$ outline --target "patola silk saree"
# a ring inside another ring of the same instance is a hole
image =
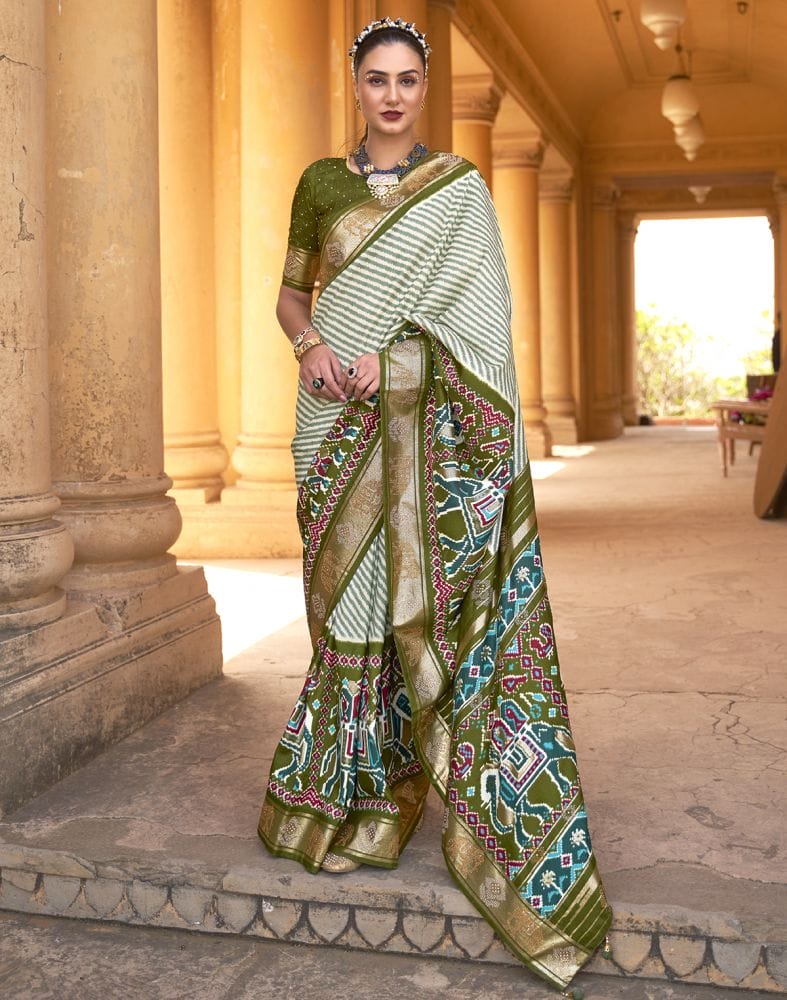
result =
[[[397,205],[361,198],[338,215],[317,254],[289,252],[284,274],[319,286],[312,321],[345,365],[363,352],[378,351],[382,360],[379,399],[329,404],[300,390],[293,452],[299,489],[297,514],[304,545],[304,587],[313,654],[306,681],[275,753],[257,832],[269,850],[318,872],[327,852],[392,869],[421,817],[428,788],[432,785],[444,803],[442,854],[459,887],[515,955],[545,981],[563,990],[603,940],[613,918],[593,854],[546,588],[512,353],[510,290],[497,221],[487,188],[473,164],[449,153],[432,153],[401,180]]]

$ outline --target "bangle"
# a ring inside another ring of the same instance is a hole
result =
[[[317,335],[301,342],[298,346],[294,348],[294,355],[300,364],[302,357],[311,347],[324,343],[318,333]]]
[[[310,323],[292,340],[292,345],[294,349],[299,347],[305,341],[307,333],[312,333],[319,336],[318,332]]]

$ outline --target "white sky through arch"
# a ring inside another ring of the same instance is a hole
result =
[[[647,219],[640,221],[635,246],[636,308],[656,313],[666,321],[673,318],[690,326],[697,336],[697,352],[700,362],[711,376],[743,375],[741,356],[769,342],[773,331],[774,299],[774,242],[765,216],[743,217],[676,219]]]

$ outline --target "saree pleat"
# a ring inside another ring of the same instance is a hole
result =
[[[314,653],[306,680],[273,761],[258,832],[269,849],[317,871],[329,851],[369,864],[394,868],[421,815],[430,784],[445,803],[442,854],[459,887],[517,957],[548,983],[563,989],[603,940],[613,918],[593,854],[546,585],[511,349],[510,296],[499,233],[485,186],[471,164],[447,154],[435,154],[412,172],[406,200],[367,229],[369,215],[346,214],[342,258],[321,289],[313,320],[344,362],[366,349],[381,353],[380,399],[338,406],[300,397],[294,452],[299,478],[298,519],[304,543],[304,591]],[[407,260],[405,281],[390,260],[394,251]]]

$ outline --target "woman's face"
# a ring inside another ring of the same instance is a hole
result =
[[[402,134],[413,128],[419,115],[428,84],[424,76],[423,62],[417,53],[406,43],[397,42],[390,44],[380,44],[366,54],[358,67],[355,92],[361,106],[362,113],[369,126],[369,133],[376,132],[390,136]]]

